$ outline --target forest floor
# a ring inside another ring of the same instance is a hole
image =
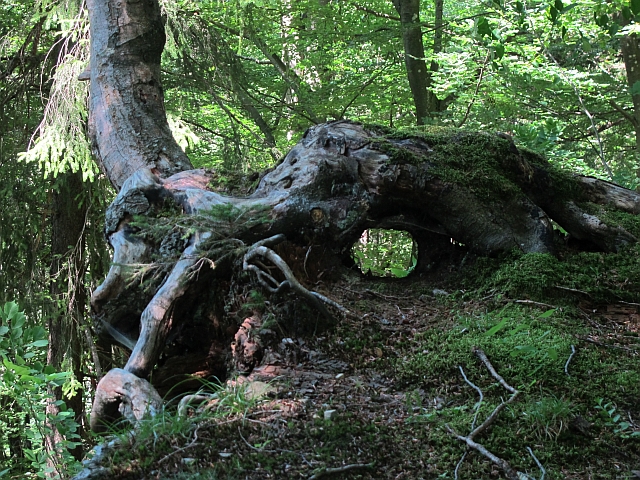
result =
[[[510,401],[473,440],[529,478],[546,479],[623,479],[640,477],[640,434],[640,368],[638,364],[640,317],[637,304],[561,306],[507,298],[493,291],[483,296],[461,291],[436,279],[372,279],[350,272],[324,292],[358,315],[341,320],[335,328],[303,337],[289,336],[281,330],[278,342],[267,353],[262,365],[248,377],[240,377],[222,386],[216,398],[182,416],[170,413],[141,426],[136,435],[119,437],[124,446],[109,456],[110,479],[258,479],[281,478],[409,479],[456,478],[463,479],[506,478],[501,466],[476,450],[469,450],[452,432],[465,436],[489,417],[502,402]],[[474,353],[473,348],[482,349],[499,375],[520,393],[515,400]]]

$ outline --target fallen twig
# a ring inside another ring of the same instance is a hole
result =
[[[619,303],[625,304],[627,305],[640,306],[640,303],[629,302],[623,301],[619,301]]]
[[[200,427],[198,425],[194,431],[194,437],[192,441],[187,445],[183,447],[177,449],[166,455],[156,463],[160,464],[176,454],[186,450],[198,444],[196,444],[198,437],[197,432]]]
[[[509,463],[487,450],[484,446],[474,441],[468,436],[463,436],[456,433],[450,426],[446,425],[448,431],[459,440],[463,441],[469,446],[491,460],[496,465],[502,469],[509,480],[519,480],[519,477],[516,471],[511,467]]]
[[[482,432],[488,428],[497,418],[500,412],[509,404],[513,403],[518,396],[520,392],[516,391],[509,399],[503,402],[496,407],[493,412],[489,415],[486,420],[467,436],[472,439],[478,434]]]
[[[542,465],[534,454],[531,448],[527,446],[528,447],[526,447],[528,451],[538,467],[541,471],[541,476],[539,480],[544,480],[546,473],[546,471]]]
[[[528,300],[514,300],[514,303],[522,304],[526,304],[545,307],[547,308],[557,309],[561,308],[550,304]]]
[[[488,359],[484,351],[480,349],[474,348],[473,353],[483,362],[494,378],[496,378],[505,389],[514,394],[519,393],[516,389],[507,384],[505,380],[498,374]]]
[[[470,381],[466,376],[461,366],[459,366],[462,375],[467,384],[468,384],[478,392],[480,398],[475,407],[476,411],[472,422],[471,429],[474,430],[475,426],[479,412],[479,410],[484,398],[482,390]]]
[[[500,412],[508,405],[513,402],[519,396],[520,392],[508,384],[496,371],[484,352],[480,349],[474,348],[473,352],[483,363],[495,379],[506,389],[513,394],[509,398],[498,405],[482,424],[474,428],[477,418],[479,407],[483,399],[483,395],[482,390],[471,382],[466,376],[462,368],[459,367],[465,381],[479,393],[480,397],[471,427],[472,431],[466,436],[461,435],[456,432],[448,425],[445,426],[449,433],[457,439],[463,442],[470,448],[475,450],[489,459],[496,465],[502,469],[506,477],[510,480],[519,480],[530,477],[513,469],[507,461],[499,457],[488,450],[481,444],[475,441],[474,437],[488,429],[497,418]],[[540,480],[543,480],[546,472],[529,447],[529,452],[542,472],[542,476]],[[454,477],[457,480],[459,469],[466,456],[467,452],[465,452],[455,468]]]
[[[478,392],[480,398],[475,407],[475,412],[471,427],[472,431],[474,429],[482,402],[484,397],[482,390],[474,384],[468,379],[461,366],[459,366],[462,375],[466,383],[468,384]],[[464,461],[468,452],[468,450],[463,453],[463,454],[456,466],[454,473],[454,479],[458,480],[458,472],[460,467]]]
[[[575,293],[579,293],[585,295],[589,297],[591,297],[591,295],[587,292],[582,290],[566,287],[556,285],[555,288],[571,292]]]
[[[370,470],[374,468],[374,463],[367,464],[352,464],[334,468],[323,468],[307,479],[309,480],[316,480],[328,476],[354,470]]]
[[[576,352],[574,345],[571,345],[571,348],[572,352],[569,357],[565,365],[564,369],[567,376],[571,376],[570,375],[568,372],[568,368],[569,364]]]
[[[587,337],[577,337],[580,339],[587,342],[595,344],[595,345],[600,346],[607,348],[619,349],[630,352],[634,353],[638,353],[639,351],[631,348],[619,345],[612,345],[603,343]]]

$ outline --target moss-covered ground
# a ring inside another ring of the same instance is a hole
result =
[[[542,255],[514,255],[499,259],[478,261],[447,283],[416,277],[397,280],[368,278],[350,272],[325,292],[359,315],[342,321],[332,330],[313,336],[299,336],[276,327],[290,336],[272,347],[259,370],[224,387],[206,409],[178,417],[170,405],[165,414],[142,425],[136,436],[122,437],[125,446],[107,459],[114,479],[231,479],[306,478],[415,479],[455,478],[466,479],[504,478],[502,470],[487,458],[472,450],[460,461],[467,448],[447,428],[467,436],[477,415],[476,425],[482,423],[509,394],[471,351],[480,347],[505,381],[521,392],[475,440],[519,471],[539,479],[542,474],[528,448],[546,471],[545,479],[627,479],[640,467],[640,337],[637,248],[618,254],[585,253],[558,259]],[[268,382],[274,389],[255,399],[245,391],[252,381]],[[353,466],[330,477],[325,469]]]

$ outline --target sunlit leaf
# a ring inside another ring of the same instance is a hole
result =
[[[503,328],[504,328],[507,323],[509,319],[505,317],[501,321],[486,332],[485,331],[485,336],[492,336],[494,335]]]
[[[484,17],[478,17],[476,27],[478,35],[482,37],[491,35],[492,30],[488,20]]]
[[[555,9],[559,12],[561,12],[564,10],[564,6],[562,0],[555,0],[554,5]]]
[[[27,375],[30,373],[30,369],[22,366],[17,365],[5,358],[3,362],[6,368],[13,370],[16,374],[20,376]]]

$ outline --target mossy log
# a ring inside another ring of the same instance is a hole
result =
[[[240,324],[224,310],[234,272],[243,268],[264,273],[258,279],[273,292],[295,284],[267,272],[263,259],[275,258],[270,254],[246,256],[252,245],[268,238],[285,238],[294,245],[323,245],[327,254],[348,258],[351,246],[367,228],[383,226],[409,231],[420,245],[420,252],[453,239],[479,255],[493,255],[516,248],[524,252],[554,253],[554,221],[577,240],[604,251],[616,251],[637,239],[622,227],[597,215],[599,205],[636,215],[640,210],[640,195],[610,183],[563,172],[531,152],[521,150],[505,135],[444,129],[397,132],[342,120],[312,127],[276,168],[265,175],[252,195],[244,198],[225,197],[210,189],[210,173],[193,168],[170,134],[164,113],[159,64],[164,38],[159,8],[142,8],[131,0],[88,3],[91,23],[91,90],[89,127],[94,155],[119,193],[106,213],[106,234],[114,250],[114,261],[106,279],[91,297],[92,313],[98,324],[106,325],[104,335],[116,330],[132,350],[124,370],[141,378],[162,379],[163,392],[184,378],[176,375],[197,372],[203,377],[225,375],[226,357]],[[118,412],[117,405],[103,405],[104,398],[117,398],[97,390],[93,424],[101,424],[100,411]],[[310,300],[332,306],[329,300],[297,284],[296,290]],[[252,360],[244,357],[235,364],[252,365]]]

